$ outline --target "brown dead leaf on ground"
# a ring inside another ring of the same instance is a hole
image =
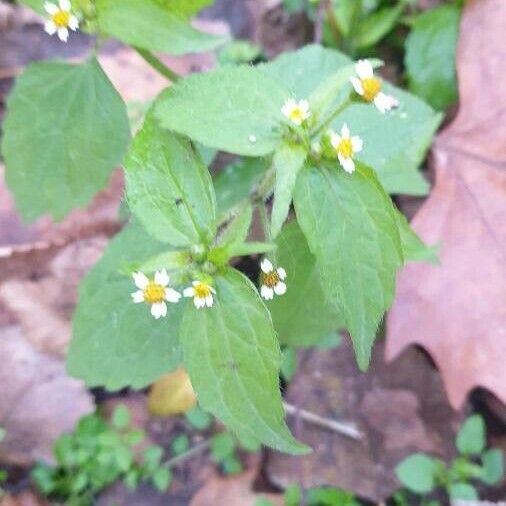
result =
[[[453,440],[461,419],[448,404],[440,376],[425,355],[417,349],[411,349],[392,364],[386,364],[383,358],[383,342],[375,346],[370,368],[365,375],[357,369],[351,344],[347,340],[334,350],[309,350],[300,352],[298,372],[287,388],[286,401],[327,419],[355,424],[362,434],[361,439],[355,440],[338,433],[290,416],[289,421],[296,437],[314,449],[312,454],[294,459],[278,452],[269,452],[267,473],[271,482],[283,489],[302,480],[304,487],[332,486],[352,491],[361,497],[378,503],[391,496],[400,486],[394,474],[394,467],[409,454],[420,451],[449,460],[454,454]]]
[[[18,326],[0,327],[0,384],[2,388],[0,399],[0,424],[6,431],[6,437],[0,444],[0,462],[18,465],[29,465],[38,460],[52,460],[52,447],[54,442],[62,433],[72,430],[80,417],[94,410],[92,398],[83,383],[67,376],[64,364],[59,360],[34,350],[24,338]]]
[[[163,376],[151,386],[148,399],[148,406],[149,410],[153,415],[162,416],[166,416],[182,414],[193,408],[196,405],[197,399],[187,372],[184,369],[180,368],[173,372]]]
[[[0,499],[0,506],[50,506],[50,503],[32,493],[32,492],[27,491],[19,494],[13,495],[7,495]]]
[[[503,42],[506,23],[506,3],[502,0],[472,0],[467,3],[462,19],[457,58],[460,99],[460,108],[456,119],[438,136],[433,150],[436,175],[436,187],[412,222],[414,228],[428,244],[442,242],[440,254],[441,266],[435,266],[423,263],[408,265],[399,276],[396,301],[387,319],[387,359],[392,360],[411,344],[420,344],[430,353],[441,372],[452,406],[456,409],[462,406],[468,393],[476,386],[484,386],[506,403],[506,88],[503,77],[506,73],[506,46]]]
[[[269,493],[259,493],[253,491],[253,484],[258,473],[258,469],[251,469],[239,475],[230,477],[224,477],[216,476],[208,481],[197,493],[190,502],[189,506],[204,506],[215,505],[238,506],[255,506],[255,503],[261,499],[267,499],[277,506],[282,506],[284,503],[282,495]]]

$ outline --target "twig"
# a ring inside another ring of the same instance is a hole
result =
[[[363,435],[356,427],[354,424],[342,422],[320,416],[316,414],[284,402],[283,405],[286,413],[293,416],[298,416],[303,420],[309,423],[331,430],[356,440],[362,439]]]
[[[165,464],[168,467],[173,467],[201,453],[205,452],[209,448],[211,444],[211,440],[209,439],[198,444],[186,452],[179,455],[171,458],[166,461]]]

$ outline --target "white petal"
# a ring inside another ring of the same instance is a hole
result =
[[[58,6],[55,4],[51,2],[46,2],[44,3],[44,7],[45,11],[49,14],[52,15],[56,14],[59,10]]]
[[[166,302],[158,302],[160,303],[156,303],[151,306],[151,312],[152,316],[156,319],[158,319],[161,317],[165,317],[167,313],[167,307],[165,303]]]
[[[302,124],[303,120],[303,118],[297,117],[293,118],[290,118],[292,122],[293,123],[298,126],[300,126]]]
[[[273,266],[271,262],[266,258],[264,258],[260,266],[261,266],[261,270],[265,273],[269,273],[273,271]]]
[[[67,42],[69,34],[69,32],[67,28],[59,28],[57,33],[59,38],[62,42]]]
[[[131,294],[131,296],[133,300],[134,303],[140,303],[144,302],[144,294],[142,290],[139,290]]]
[[[206,303],[206,302],[205,298],[195,297],[194,299],[194,303],[195,307],[199,309],[204,307]]]
[[[216,294],[216,291],[213,287],[209,286],[210,291],[214,294]]]
[[[398,106],[399,104],[398,100],[395,97],[387,95],[381,92],[375,97],[374,102],[377,108],[383,113],[392,109],[393,108]]]
[[[277,272],[281,280],[284,280],[286,277],[286,272],[284,268],[280,267],[277,270]]]
[[[141,272],[135,272],[132,274],[134,281],[135,285],[140,289],[143,290],[148,286],[149,280],[145,274]]]
[[[338,154],[338,159],[341,165],[344,166],[344,164],[346,159],[339,151]]]
[[[79,21],[77,17],[75,16],[71,16],[69,20],[69,28],[74,31],[78,29],[79,25]]]
[[[332,146],[334,149],[338,149],[339,145],[341,141],[342,140],[340,135],[333,131],[330,131],[330,142]]]
[[[352,158],[346,158],[341,161],[343,168],[346,172],[350,174],[354,172],[355,168],[355,164]]]
[[[358,76],[362,79],[370,78],[374,76],[373,69],[371,63],[367,60],[360,60],[356,63],[355,68]]]
[[[213,303],[213,297],[212,295],[208,295],[205,300],[207,307],[212,307]]]
[[[352,149],[354,153],[359,152],[363,149],[363,142],[361,138],[357,136],[353,136],[352,138],[351,136]]]
[[[55,24],[52,20],[50,20],[46,22],[44,26],[44,30],[50,35],[54,35],[55,34],[57,30],[57,26]]]
[[[361,80],[354,76],[350,78],[350,81],[352,85],[355,90],[359,95],[363,95],[364,93],[364,91],[362,85]]]
[[[70,0],[59,0],[59,5],[61,10],[69,12],[71,9],[71,4]]]
[[[274,292],[278,295],[282,295],[286,293],[287,287],[285,283],[283,282],[279,282],[275,285],[274,290]]]
[[[167,288],[165,292],[165,299],[170,302],[173,303],[178,303],[181,297],[181,294],[175,290],[171,288]]]
[[[188,287],[183,290],[183,293],[184,297],[194,297],[195,293],[195,291],[193,287]]]
[[[262,284],[260,292],[262,297],[266,300],[270,300],[273,299],[274,293],[273,289]]]
[[[291,98],[290,98],[285,101],[285,102],[282,108],[282,112],[285,116],[289,118],[294,108],[298,106],[295,100]]]
[[[298,105],[300,109],[301,109],[305,116],[309,115],[309,102],[306,100],[300,100]]]
[[[156,283],[162,286],[167,286],[169,282],[169,276],[167,273],[166,269],[162,269],[161,271],[156,271],[154,278],[155,283]]]
[[[350,133],[349,128],[346,123],[344,123],[341,129],[341,137],[346,139],[350,137]]]

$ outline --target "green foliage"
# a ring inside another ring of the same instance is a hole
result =
[[[197,13],[204,8],[212,4],[214,0],[156,0],[157,3],[175,14],[189,18],[193,17]]]
[[[96,5],[99,29],[127,44],[150,50],[177,55],[188,53],[202,52],[211,50],[224,43],[226,39],[201,32],[193,28],[181,13],[182,2],[178,2],[174,5],[169,1],[162,2],[154,0],[97,0]],[[191,4],[185,14],[194,14]]]
[[[130,138],[129,126],[125,105],[96,60],[92,58],[83,64],[75,65],[60,63],[34,63],[19,77],[9,98],[7,115],[3,127],[4,131],[2,150],[5,158],[7,182],[15,197],[17,207],[25,220],[32,220],[48,212],[57,220],[61,219],[73,208],[87,205],[96,192],[105,186],[113,169],[121,161]]]
[[[276,240],[278,247],[276,254],[277,263],[286,269],[289,289],[283,297],[279,297],[267,302],[279,340],[283,344],[291,346],[309,346],[314,345],[331,332],[344,326],[338,312],[326,299],[321,283],[319,270],[315,258],[310,251],[303,233],[296,222],[291,222],[284,227],[282,232]]]
[[[265,60],[265,57],[261,48],[261,47],[254,44],[247,40],[234,40],[221,49],[218,54],[218,60],[221,65],[225,65],[230,64],[234,65],[243,64],[253,64]]]
[[[200,158],[187,140],[160,129],[153,117],[148,117],[143,127],[135,137],[125,163],[126,191],[129,207],[132,212],[152,235],[158,240],[176,246],[188,246],[201,243],[208,244],[213,240],[216,231],[215,214],[216,203],[210,175]]]
[[[303,504],[307,506],[360,506],[360,503],[354,497],[352,493],[339,489],[328,487],[319,487],[310,489],[304,492],[298,485],[292,485],[286,489],[284,496],[284,506],[299,506]],[[255,503],[255,506],[272,506],[272,502],[262,499]]]
[[[486,438],[484,421],[480,415],[472,415],[463,425],[456,437],[456,446],[460,453],[449,466],[440,460],[421,453],[414,454],[408,457],[397,466],[396,475],[404,487],[412,493],[422,495],[428,494],[440,487],[444,487],[450,499],[478,500],[478,494],[473,484],[468,483],[472,480],[480,480],[489,485],[494,485],[504,478],[504,463],[502,450],[498,449],[485,450]],[[396,503],[400,506],[410,503],[403,492],[396,495]],[[479,458],[480,463],[476,463]],[[424,503],[428,505],[432,502]]]
[[[198,430],[205,430],[211,425],[212,421],[212,417],[206,412],[197,406],[191,410],[186,412],[185,415],[186,420],[191,424],[191,426]]]
[[[460,9],[454,5],[443,5],[437,8],[432,9],[420,15],[416,18],[411,32],[406,40],[406,47],[405,62],[409,86],[411,91],[425,100],[436,109],[443,110],[457,100],[457,80],[455,64],[455,57],[460,17]]]
[[[38,490],[46,497],[62,501],[71,506],[82,506],[94,504],[94,497],[107,486],[120,479],[124,480],[127,486],[135,488],[140,481],[150,481],[159,491],[166,491],[170,484],[170,470],[160,461],[164,450],[155,446],[145,449],[143,458],[137,461],[134,456],[134,448],[145,439],[144,433],[131,429],[129,411],[123,406],[118,406],[112,415],[112,424],[108,424],[96,414],[89,415],[81,419],[73,432],[62,436],[56,441],[54,448],[55,466],[39,462],[32,471],[32,478]]]
[[[216,289],[219,294],[211,311],[199,311],[190,304],[186,307],[181,329],[181,340],[185,365],[202,407],[215,415],[240,438],[245,437],[290,453],[300,453],[308,450],[294,440],[284,422],[279,386],[280,351],[269,315],[256,290],[243,275],[232,269],[227,269],[216,281]]]
[[[308,166],[300,173],[295,192],[295,206],[299,223],[308,241],[309,247],[317,260],[324,290],[328,298],[339,310],[351,335],[359,366],[364,370],[368,365],[375,334],[384,312],[392,303],[395,286],[395,274],[403,262],[400,239],[393,204],[377,180],[372,170],[359,163],[352,178],[332,166],[320,167]]]
[[[134,221],[112,240],[101,260],[84,279],[79,289],[79,303],[73,319],[73,336],[67,361],[67,367],[70,374],[84,379],[89,386],[102,385],[111,390],[116,390],[128,386],[142,388],[179,365],[180,359],[178,332],[182,309],[181,305],[171,305],[163,326],[153,319],[145,305],[132,305],[130,294],[136,290],[131,277],[119,272],[126,264],[147,260],[163,250],[163,245],[149,236],[139,224]]]

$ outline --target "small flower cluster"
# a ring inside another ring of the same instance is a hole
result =
[[[382,92],[382,83],[380,79],[375,77],[371,63],[366,60],[360,60],[355,64],[356,75],[349,79],[356,93],[365,101],[374,104],[380,112],[384,113],[399,105],[397,99]],[[332,130],[326,131],[324,138],[330,146],[332,155],[337,158],[343,169],[350,174],[354,172],[355,168],[354,155],[363,149],[363,142],[360,137],[351,135],[348,125],[344,123],[339,134]],[[288,98],[283,106],[281,112],[294,126],[306,126],[311,114],[310,107],[307,100],[296,101],[292,98]],[[311,143],[311,151],[316,156],[320,156],[322,152],[322,144],[316,140]]]
[[[166,270],[156,271],[153,279],[149,279],[143,272],[133,272],[133,280],[138,290],[131,294],[134,303],[148,303],[151,307],[151,313],[154,318],[158,319],[167,315],[167,302],[177,304],[182,297],[179,292],[169,286],[170,278]],[[282,267],[275,269],[269,259],[264,259],[261,263],[261,284],[260,293],[265,300],[272,300],[274,295],[283,295],[287,289],[285,282],[286,272]],[[209,283],[199,280],[194,280],[191,286],[183,289],[183,296],[192,298],[196,309],[213,306],[216,291]]]
[[[50,35],[58,34],[57,35],[62,42],[67,42],[69,35],[69,29],[73,31],[77,30],[79,26],[79,20],[72,12],[72,8],[70,0],[59,0],[58,3],[45,2],[44,7],[45,11],[48,13],[49,17],[45,24],[45,31]]]

